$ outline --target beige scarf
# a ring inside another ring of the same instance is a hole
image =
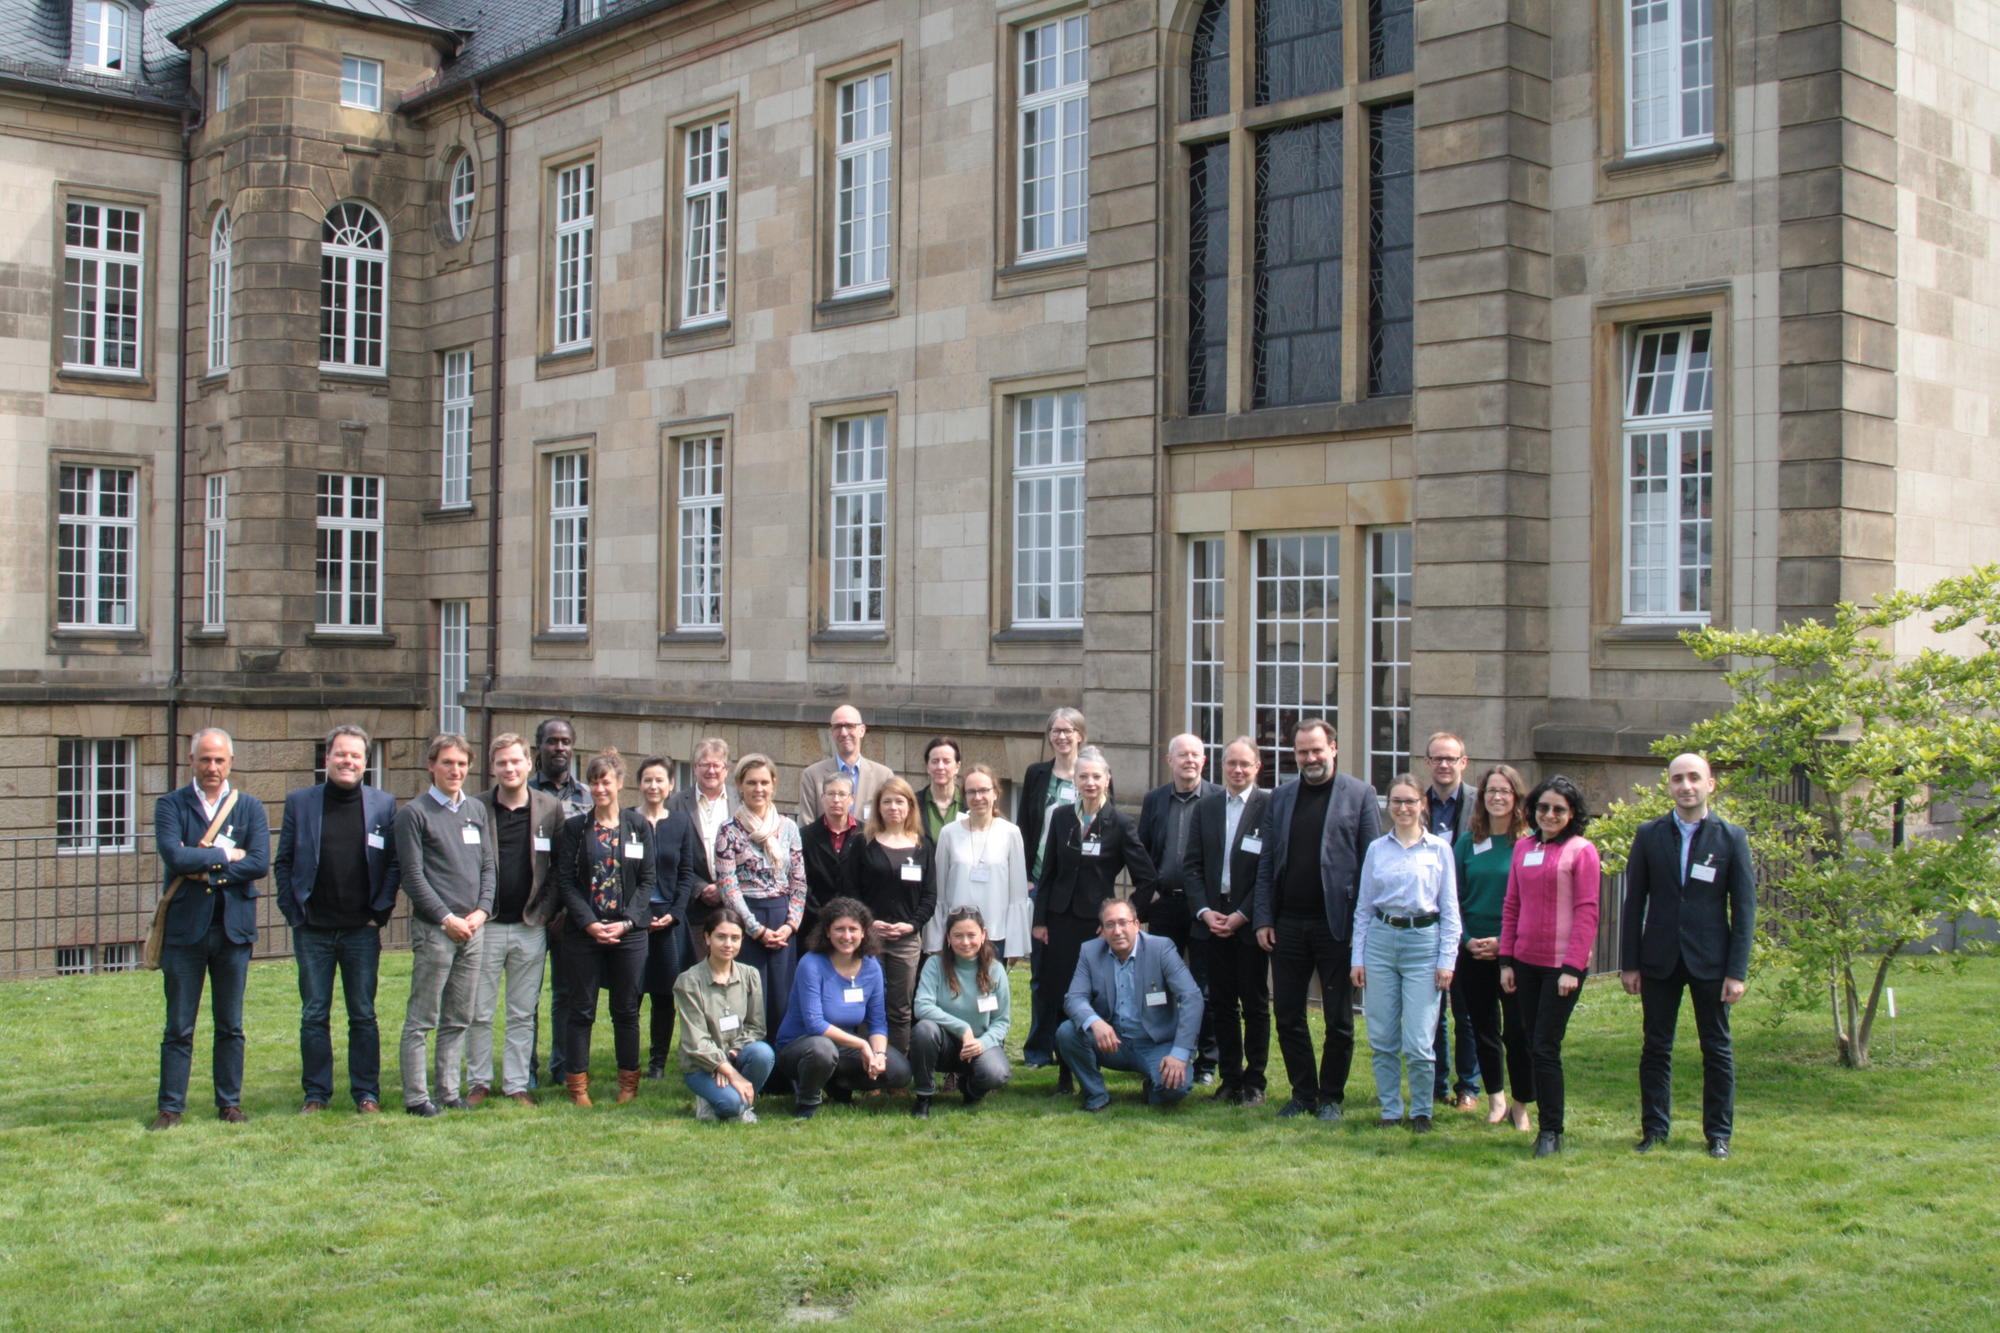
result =
[[[760,848],[771,868],[781,880],[785,878],[789,869],[783,833],[784,819],[774,804],[765,818],[761,821],[751,814],[746,805],[738,804],[732,816]]]

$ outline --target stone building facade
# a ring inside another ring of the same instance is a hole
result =
[[[1994,5],[1983,0],[1069,0],[496,0],[4,0],[0,322],[9,578],[0,594],[0,822],[74,850],[140,826],[192,729],[230,727],[244,784],[270,801],[313,777],[325,729],[358,720],[378,737],[381,781],[417,791],[423,738],[448,722],[482,738],[570,714],[583,746],[685,758],[704,734],[775,756],[789,779],[824,752],[826,712],[851,699],[870,719],[869,753],[913,776],[934,733],[1013,778],[1038,757],[1048,710],[1081,704],[1129,793],[1156,778],[1169,734],[1255,735],[1278,774],[1290,719],[1335,714],[1343,766],[1380,784],[1437,728],[1461,731],[1474,758],[1576,772],[1602,795],[1651,770],[1646,744],[1724,697],[1675,636],[1693,623],[1770,625],[1966,567],[2000,550],[2000,470],[1990,446],[1996,367]]]

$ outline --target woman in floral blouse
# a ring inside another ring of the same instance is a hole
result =
[[[616,749],[594,756],[584,773],[593,803],[592,810],[565,821],[556,855],[557,884],[567,911],[561,965],[567,970],[569,1006],[565,1032],[566,1086],[572,1103],[587,1107],[591,1035],[600,989],[609,985],[620,1103],[634,1099],[641,1079],[639,1021],[655,873],[651,826],[637,811],[619,809],[625,769]]]
[[[741,960],[762,973],[768,1032],[775,1032],[783,1019],[798,955],[797,932],[803,917],[807,892],[801,833],[794,821],[778,812],[775,803],[775,765],[763,754],[748,754],[737,764],[734,777],[740,800],[733,814],[715,834],[713,875],[726,903],[743,922],[748,938]]]

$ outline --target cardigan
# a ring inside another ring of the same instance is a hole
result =
[[[1460,913],[1466,939],[1496,938],[1499,934],[1508,879],[1511,871],[1515,838],[1513,834],[1498,834],[1484,840],[1476,840],[1468,833],[1458,839],[1454,849],[1454,859],[1457,870]]]
[[[1547,845],[1535,837],[1523,837],[1513,848],[1513,862],[1502,914],[1498,960],[1508,966],[1519,964],[1562,970],[1583,979],[1587,974],[1597,931],[1599,911],[1600,863],[1596,846],[1578,835]],[[1538,852],[1542,853],[1536,864],[1527,863]]]
[[[654,886],[654,856],[651,825],[634,809],[620,811],[618,831],[620,883],[619,909],[613,916],[601,916],[591,902],[593,840],[588,826],[595,820],[594,811],[571,817],[564,824],[558,843],[556,865],[560,895],[570,925],[580,932],[591,922],[628,921],[632,932],[644,933],[650,924],[650,903]]]

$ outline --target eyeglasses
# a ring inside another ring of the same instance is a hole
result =
[[[846,724],[836,723],[831,725],[831,730],[836,731],[853,731],[863,729],[864,724],[858,723]]]
[[[1416,807],[1422,804],[1419,798],[1392,798],[1387,803],[1392,807]]]
[[[1465,762],[1465,756],[1427,756],[1427,762],[1434,765],[1455,765]]]
[[[1541,802],[1534,807],[1536,814],[1547,814],[1566,815],[1570,814],[1570,808],[1565,804],[1555,804],[1547,802]]]

